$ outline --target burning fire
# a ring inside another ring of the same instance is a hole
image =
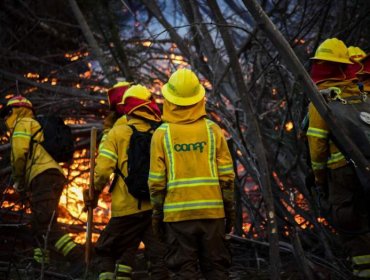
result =
[[[78,223],[79,224],[86,224],[87,218],[87,212],[84,213],[83,190],[88,188],[89,184],[89,160],[87,156],[87,151],[85,148],[84,150],[75,152],[74,157],[76,160],[70,165],[68,169],[64,169],[65,173],[70,183],[65,188],[62,194],[59,204],[59,211],[58,222],[70,225]],[[102,229],[109,220],[110,216],[110,196],[102,194],[99,199],[98,206],[94,211],[93,221],[97,228]],[[84,243],[86,239],[85,232],[73,234],[76,242],[80,243]],[[98,235],[94,233],[92,239],[94,243],[97,239]]]

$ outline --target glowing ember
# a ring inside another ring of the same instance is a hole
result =
[[[152,43],[151,41],[145,41],[141,43],[143,44],[142,45],[145,47],[150,47]]]
[[[51,85],[54,85],[52,86],[57,85],[57,79],[56,78],[52,78],[51,83]]]
[[[285,126],[285,130],[289,132],[290,131],[293,129],[294,125],[292,121],[290,121],[286,123]]]
[[[27,78],[35,79],[39,78],[39,74],[37,73],[30,73],[32,72],[28,73],[24,76]]]

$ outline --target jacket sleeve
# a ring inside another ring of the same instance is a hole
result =
[[[325,122],[319,114],[315,107],[314,107],[312,103],[309,106],[309,126],[307,132],[307,137],[309,146],[311,161],[312,168],[315,176],[316,183],[321,184],[325,184],[327,180],[326,175],[326,171],[327,161],[329,157],[330,153],[329,138],[329,133],[328,128]]]
[[[23,188],[25,183],[25,179],[27,159],[29,151],[30,145],[30,141],[32,136],[31,133],[31,122],[25,121],[19,121],[15,126],[12,136],[11,141],[11,148],[12,176],[15,183],[18,183],[20,188]]]
[[[215,124],[214,127],[214,131],[215,133],[217,146],[216,147],[216,157],[217,165],[219,180],[220,182],[224,182],[232,186],[235,178],[235,174],[234,171],[232,158],[228,147],[227,142],[223,134],[221,129]],[[221,183],[221,187],[222,187],[226,184],[222,183]]]
[[[118,159],[118,150],[114,131],[111,130],[107,135],[103,146],[99,149],[94,172],[94,186],[97,191],[101,192],[109,180],[111,175],[114,171],[116,167]]]
[[[162,211],[166,192],[166,172],[165,155],[163,145],[163,133],[159,127],[154,133],[152,138],[151,145],[150,168],[148,182],[150,194],[151,203],[154,210]]]

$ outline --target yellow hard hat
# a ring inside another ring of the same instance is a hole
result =
[[[125,93],[120,104],[125,104],[125,101],[127,97],[134,97],[142,100],[146,100],[149,101],[151,97],[151,93],[150,92],[146,87],[139,84],[138,85],[134,85],[129,88]]]
[[[166,99],[172,103],[177,105],[184,106],[192,105],[197,103],[203,99],[205,95],[205,91],[204,87],[200,84],[199,80],[195,74],[191,70],[187,69],[179,69],[171,75],[168,82],[163,86],[161,90],[164,97]]]
[[[330,38],[328,39],[327,39],[322,43],[320,45],[317,49],[315,53],[315,56],[310,59],[312,59],[328,61],[333,62],[349,64],[353,64],[354,63],[350,61],[349,57],[348,50],[344,42],[336,38]]]
[[[126,81],[122,81],[117,83],[113,86],[113,88],[122,87],[128,86],[132,83]]]
[[[348,52],[350,59],[354,60],[355,61],[359,61],[366,56],[366,54],[361,48],[353,46],[349,46],[351,47],[348,47]]]

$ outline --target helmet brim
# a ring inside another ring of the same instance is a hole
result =
[[[165,99],[172,103],[176,105],[182,106],[186,106],[193,105],[199,102],[204,98],[205,94],[205,89],[200,83],[199,85],[197,93],[193,96],[189,97],[181,97],[174,95],[173,91],[169,88],[168,83],[167,83],[162,87],[161,92]]]
[[[339,58],[333,59],[325,57],[316,56],[309,59],[316,60],[320,60],[333,62],[347,64],[353,64],[353,62],[348,59],[343,59]]]

